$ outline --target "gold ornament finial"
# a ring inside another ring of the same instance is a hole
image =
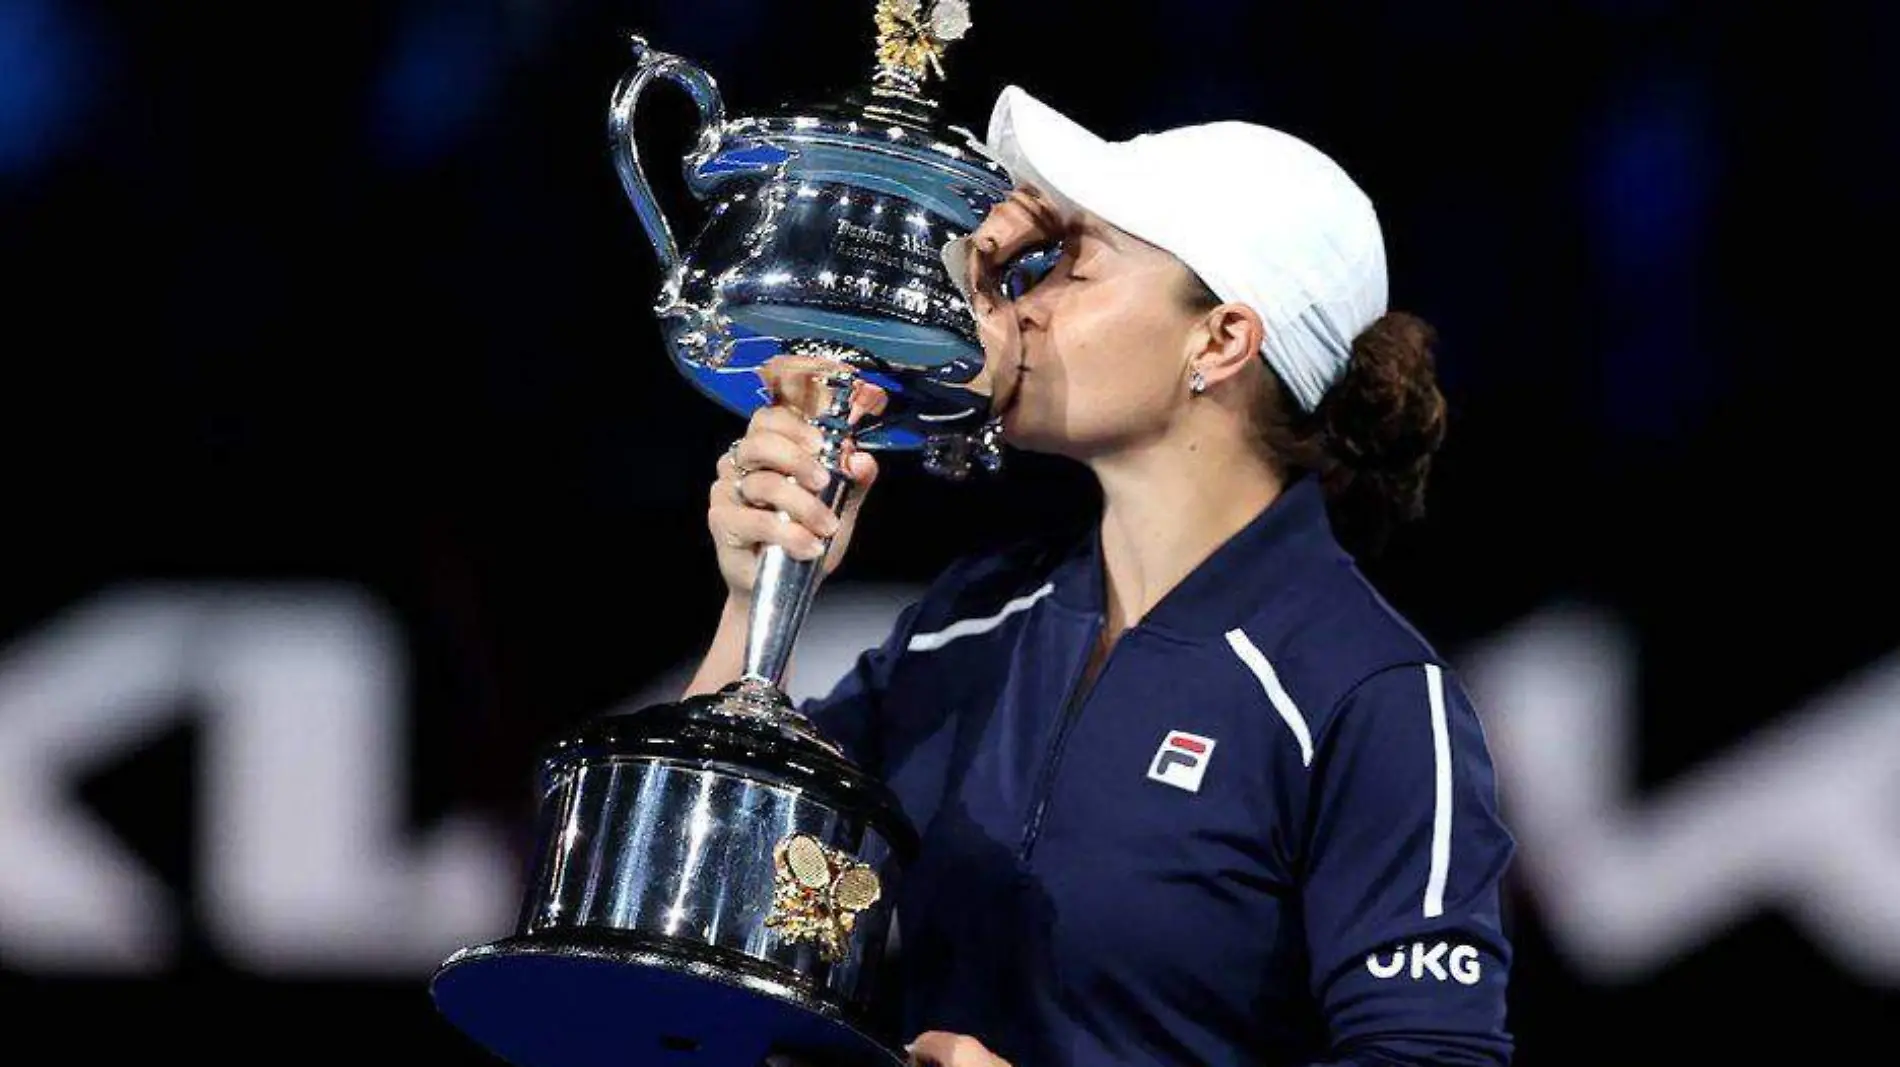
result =
[[[972,25],[968,0],[879,0],[875,14],[878,37],[877,57],[878,61],[877,82],[892,87],[914,92],[929,72],[943,79],[942,58],[950,43],[961,38]]]

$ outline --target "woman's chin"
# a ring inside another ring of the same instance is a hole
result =
[[[1020,409],[1004,412],[1002,420],[1002,434],[1004,442],[1013,448],[1021,451],[1039,453],[1060,453],[1064,451],[1062,442],[1059,437],[1049,434],[1044,427],[1038,426],[1033,419],[1025,418]]]
[[[1034,450],[1033,441],[1036,435],[1016,407],[1012,406],[1003,411],[1000,416],[1000,425],[1004,442],[1010,446],[1019,449]]]

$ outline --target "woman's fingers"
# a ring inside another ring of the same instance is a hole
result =
[[[779,420],[770,416],[759,417],[760,428],[742,438],[734,453],[722,456],[718,463],[719,477],[711,488],[709,500],[710,521],[716,535],[728,549],[776,543],[801,560],[816,558],[826,540],[835,538],[856,513],[879,470],[872,454],[847,446],[843,468],[855,487],[842,514],[834,512],[814,486],[819,476],[830,477],[801,444],[766,427]]]
[[[1002,299],[998,284],[1003,267],[1024,250],[1060,238],[1068,225],[1054,203],[1031,190],[1018,188],[992,209],[971,237],[971,253],[967,259],[970,275],[966,280],[970,291],[988,304]]]
[[[806,523],[794,521],[791,512],[741,504],[730,498],[729,491],[716,486],[713,491],[714,499],[709,510],[709,527],[724,547],[732,549],[750,549],[776,544],[798,559],[816,559],[825,549],[825,539]]]
[[[820,491],[830,482],[830,475],[817,456],[818,445],[811,439],[817,435],[814,429],[809,436],[802,431],[811,430],[793,417],[790,432],[793,436],[760,425],[778,420],[764,414],[778,409],[762,409],[754,418],[754,426],[731,453],[720,460],[719,471],[722,477],[749,477],[754,474],[771,473],[789,477],[812,492]]]
[[[1007,1062],[993,1053],[977,1039],[971,1036],[941,1031],[927,1031],[914,1039],[907,1047],[910,1063],[916,1067],[1009,1067]]]
[[[883,414],[888,402],[888,392],[876,384],[860,379],[854,383],[850,400],[848,423],[855,426],[865,417]]]
[[[846,453],[844,471],[852,483],[851,491],[841,515],[841,527],[847,531],[851,528],[869,490],[876,480],[879,469],[874,457],[867,451],[852,449]]]
[[[760,410],[782,411],[811,430],[814,450],[818,442],[817,431],[807,421],[821,413],[836,386],[824,380],[827,373],[850,369],[838,361],[803,355],[780,355],[766,362],[757,371],[775,401],[774,405]],[[847,423],[854,425],[865,417],[882,414],[888,402],[888,394],[883,388],[862,378],[855,378],[849,383]]]
[[[770,471],[761,471],[750,474],[736,482],[733,494],[736,503],[752,508],[778,512],[820,537],[828,538],[837,532],[840,521],[828,505],[814,492],[800,485],[789,476]]]
[[[1027,248],[1060,236],[1066,228],[1066,222],[1057,206],[1050,200],[1031,190],[1019,188],[992,210],[976,233],[976,252],[1005,260]]]
[[[708,525],[717,547],[722,574],[733,591],[750,591],[760,547],[778,545],[796,559],[813,560],[830,551],[824,567],[828,574],[843,556],[852,521],[878,469],[874,459],[846,440],[841,453],[841,470],[856,485],[839,513],[823,497],[835,476],[820,459],[826,435],[810,423],[807,413],[836,396],[818,391],[819,373],[839,368],[838,362],[803,356],[780,356],[759,370],[777,400],[752,414],[745,435],[716,461],[716,477],[709,490]],[[883,413],[889,397],[882,388],[856,378],[847,398],[851,423]]]
[[[853,449],[846,456],[846,472],[858,490],[858,495],[853,499],[861,499],[863,490],[868,489],[875,481],[879,472],[879,467],[874,457],[870,452],[859,449]]]

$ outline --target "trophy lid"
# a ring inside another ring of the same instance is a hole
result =
[[[931,77],[944,78],[943,57],[951,43],[963,37],[970,27],[969,0],[878,0],[875,11],[877,61],[868,81],[836,97],[822,101],[788,104],[779,115],[740,118],[729,124],[729,131],[755,140],[821,143],[909,158],[959,172],[980,183],[1008,189],[1009,175],[968,128],[950,123],[924,87]]]

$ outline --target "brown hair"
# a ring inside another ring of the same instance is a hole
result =
[[[1314,412],[1303,411],[1277,374],[1269,373],[1253,407],[1253,416],[1264,450],[1285,478],[1316,472],[1326,493],[1330,518],[1343,545],[1362,558],[1380,553],[1398,527],[1423,516],[1426,486],[1433,457],[1444,441],[1448,405],[1437,384],[1435,365],[1436,330],[1417,315],[1393,310],[1381,316],[1354,339],[1347,369],[1327,390]],[[1188,296],[1193,307],[1211,309],[1222,301],[1196,277],[1197,291]]]

